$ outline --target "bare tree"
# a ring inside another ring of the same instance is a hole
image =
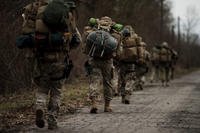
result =
[[[187,44],[190,44],[195,41],[193,39],[192,41],[192,36],[194,31],[198,24],[199,20],[200,20],[199,15],[195,7],[194,6],[190,6],[187,8],[186,15],[186,21],[183,26],[184,26],[184,29],[186,33],[186,40]]]

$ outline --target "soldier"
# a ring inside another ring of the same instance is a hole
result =
[[[120,54],[119,61],[119,82],[118,80],[119,91],[121,95],[122,99],[122,103],[126,104],[130,104],[130,96],[132,92],[133,81],[135,77],[135,67],[137,52],[136,45],[137,47],[136,40],[137,36],[134,31],[132,27],[132,26],[126,25],[122,31],[122,36],[123,34],[122,41],[122,53]]]
[[[150,59],[150,54],[146,49],[146,44],[145,42],[141,42],[141,46],[144,48],[143,57],[142,57],[140,62],[140,59],[138,63],[136,63],[136,67],[135,69],[136,73],[136,77],[135,86],[136,90],[143,90],[143,86],[145,81],[145,74],[148,72]]]
[[[93,19],[95,18],[90,19],[90,25],[89,25],[91,28],[88,27],[89,31],[89,35],[86,29],[85,34],[86,34],[85,45],[84,53],[88,55],[90,59],[86,62],[85,66],[88,71],[90,70],[92,72],[89,72],[90,86],[89,93],[92,104],[91,108],[90,113],[97,113],[98,108],[97,107],[97,99],[99,95],[98,89],[99,87],[99,79],[101,74],[103,78],[104,102],[105,102],[104,111],[105,112],[112,112],[112,110],[110,106],[110,103],[112,99],[114,90],[113,89],[112,78],[113,80],[113,57],[116,56],[116,52],[117,46],[120,41],[117,41],[117,39],[120,39],[120,34],[117,33],[113,27],[115,24],[110,17],[105,16],[100,19]],[[109,49],[107,45],[111,47]],[[91,29],[94,30],[90,32]]]
[[[68,53],[71,48],[74,48],[79,45],[81,40],[80,35],[76,27],[74,13],[75,4],[73,2],[67,3],[61,0],[57,1],[53,1],[49,2],[48,0],[37,0],[37,1],[26,6],[23,16],[24,17],[23,32],[27,32],[34,33],[34,41],[33,46],[28,46],[33,55],[34,61],[33,79],[36,87],[37,87],[36,98],[36,124],[39,128],[43,128],[45,125],[45,113],[47,108],[47,112],[48,129],[52,130],[57,128],[57,119],[59,108],[60,108],[61,82],[69,73],[72,67],[72,63],[69,59]],[[51,14],[52,9],[63,9],[61,13],[61,11],[55,10],[54,14]],[[68,4],[68,7],[64,6],[64,4]],[[61,20],[54,18],[60,18],[64,18]],[[64,15],[63,17],[60,15]],[[28,30],[31,29],[31,31]],[[26,48],[26,46],[23,47]]]
[[[169,86],[169,83],[168,85],[170,78],[169,76],[170,68],[171,59],[172,55],[171,50],[169,47],[167,42],[163,42],[160,49],[159,54],[159,64],[160,68],[159,66],[160,77],[162,84],[162,86]]]
[[[173,79],[174,79],[174,74],[175,66],[177,62],[178,58],[178,53],[173,49],[171,49],[172,57],[172,59],[170,65],[170,78]]]
[[[151,56],[152,54],[151,59],[151,69],[150,82],[153,83],[154,81],[158,81],[159,79],[159,49],[161,49],[157,46],[154,46],[152,50],[152,52]]]

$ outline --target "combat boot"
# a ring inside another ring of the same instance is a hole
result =
[[[36,127],[43,128],[45,126],[44,115],[44,111],[41,109],[37,109],[36,112],[36,117],[35,124],[38,126]]]
[[[166,82],[165,85],[167,87],[169,87],[169,82]]]
[[[130,99],[129,101],[130,97],[130,94],[126,94],[125,99],[125,104],[130,104]]]
[[[50,130],[54,130],[58,128],[57,121],[56,117],[52,114],[48,114],[48,129]]]
[[[91,114],[97,114],[98,109],[96,103],[96,102],[93,98],[92,101],[92,107],[90,111]]]
[[[112,112],[112,110],[110,106],[110,100],[105,100],[105,103],[104,112]]]
[[[122,96],[122,103],[125,104],[130,104],[130,100],[127,99],[129,99],[128,96]]]

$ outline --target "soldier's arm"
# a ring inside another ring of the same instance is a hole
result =
[[[118,44],[116,51],[113,56],[115,57],[113,58],[119,59],[120,56],[122,52],[123,47],[122,40],[122,35],[120,33],[116,32],[115,32],[111,35],[117,40]]]

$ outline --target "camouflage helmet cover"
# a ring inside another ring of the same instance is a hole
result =
[[[131,25],[128,25],[124,26],[124,29],[128,29],[130,32],[132,36],[135,32],[132,26]]]
[[[141,42],[140,45],[146,47],[147,46],[145,42]]]
[[[160,45],[163,47],[168,47],[168,43],[166,42],[164,42]]]

